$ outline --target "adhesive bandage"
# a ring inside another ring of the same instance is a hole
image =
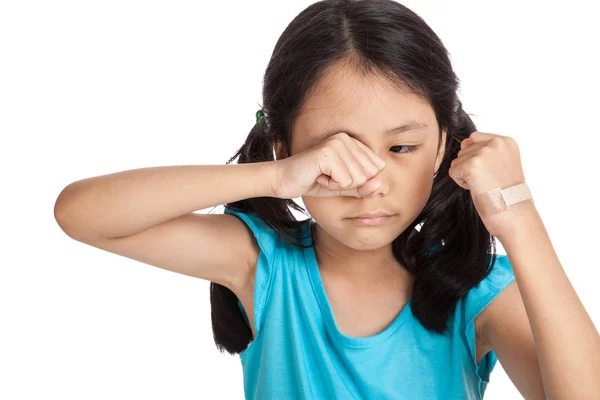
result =
[[[498,188],[491,190],[486,193],[481,194],[481,204],[483,204],[485,208],[485,215],[491,215],[496,214],[518,206],[525,202],[534,203],[531,193],[527,184],[526,183],[522,183],[504,189]]]

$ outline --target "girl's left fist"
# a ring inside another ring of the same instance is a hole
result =
[[[526,183],[521,162],[519,149],[515,140],[511,137],[476,131],[461,142],[461,149],[456,158],[450,163],[449,176],[462,188],[470,191],[475,206],[484,224],[490,233],[497,237],[509,231],[514,227],[514,219],[518,213],[513,212],[511,208],[503,212],[491,212],[484,202],[489,201],[488,192],[497,188],[505,189],[521,183]]]

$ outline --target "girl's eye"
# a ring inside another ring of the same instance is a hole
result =
[[[406,148],[407,151],[404,152],[400,151],[393,151],[399,154],[416,152],[417,150],[417,146],[413,145],[400,145],[398,146],[393,146],[392,149],[397,148]]]

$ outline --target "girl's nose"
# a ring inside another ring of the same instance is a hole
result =
[[[389,186],[390,186],[386,178],[380,174],[377,178],[381,181],[381,187],[375,192],[371,195],[371,197],[380,196],[386,196],[389,191]]]

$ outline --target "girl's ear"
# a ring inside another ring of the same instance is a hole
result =
[[[276,142],[274,146],[275,156],[276,156],[276,160],[280,160],[288,157],[289,156],[287,152],[284,148],[284,144],[281,142]]]

